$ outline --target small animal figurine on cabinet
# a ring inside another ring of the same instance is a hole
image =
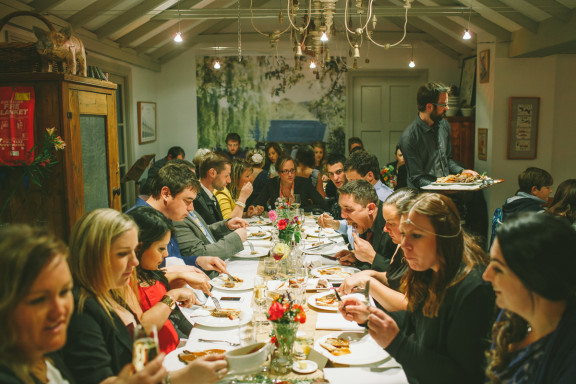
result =
[[[38,53],[45,59],[46,65],[48,60],[66,61],[66,73],[82,75],[86,77],[87,73],[86,56],[84,46],[80,39],[72,35],[70,27],[66,27],[59,31],[54,30],[46,31],[37,27],[32,28],[38,40],[36,46]],[[42,71],[48,71],[48,68],[43,68]],[[77,61],[79,65],[77,68]]]

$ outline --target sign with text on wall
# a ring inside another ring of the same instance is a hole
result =
[[[34,159],[34,153],[31,151],[34,146],[34,133],[33,129],[35,96],[33,87],[0,87],[0,165],[18,166],[23,163],[30,164]]]

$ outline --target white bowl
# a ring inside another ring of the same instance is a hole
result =
[[[445,112],[446,116],[455,116],[459,109],[458,107],[450,107],[450,109],[449,109]]]
[[[460,110],[462,114],[462,116],[468,117],[473,115],[474,108],[460,108]]]
[[[229,373],[236,374],[240,374],[252,372],[261,369],[264,365],[270,352],[271,343],[261,342],[238,348],[227,352],[226,351],[226,356],[228,363],[228,367]]]

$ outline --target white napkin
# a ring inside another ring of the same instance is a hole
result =
[[[361,367],[355,367],[351,368],[324,368],[324,377],[332,384],[347,384],[351,383],[374,384],[407,384],[408,382],[403,370],[400,368],[394,368],[383,370]]]
[[[317,312],[317,318],[316,329],[329,330],[359,331],[358,330],[363,331],[365,328],[358,326],[355,322],[344,319],[340,313],[323,313]]]

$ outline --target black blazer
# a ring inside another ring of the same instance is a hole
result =
[[[299,177],[297,176],[294,181],[294,194],[300,194],[301,206],[305,211],[310,211],[315,207],[324,209],[324,200],[312,184],[308,178]],[[259,205],[269,209],[274,209],[274,202],[279,198],[280,184],[279,176],[269,180],[254,202],[254,205]]]
[[[111,376],[116,376],[124,366],[132,361],[132,338],[128,329],[117,315],[113,311],[111,319],[106,313],[99,303],[93,298],[89,298],[85,301],[83,311],[79,313],[77,295],[75,295],[75,308],[68,328],[67,343],[62,351],[62,355],[74,378],[78,383],[89,384],[96,384]]]
[[[203,188],[201,188],[196,197],[193,203],[195,212],[202,217],[207,224],[214,224],[215,222],[222,221],[223,217],[218,203],[214,204],[212,199],[211,199]]]

